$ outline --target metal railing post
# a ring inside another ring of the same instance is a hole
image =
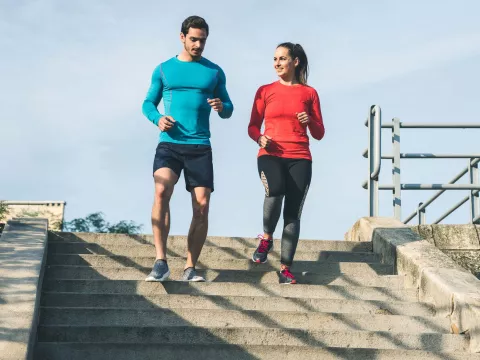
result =
[[[475,193],[474,191],[474,200],[475,216],[473,220],[473,223],[478,224],[480,224],[480,192],[476,191]],[[478,161],[474,163],[473,168],[473,172],[476,186],[477,185],[478,185],[480,181],[479,161],[478,163]]]
[[[479,214],[479,195],[478,191],[471,190],[469,195],[470,207],[470,213],[471,223],[474,223],[476,218]],[[479,181],[478,176],[478,162],[472,165],[473,159],[468,159],[468,168],[469,180],[471,185],[477,185]]]
[[[419,225],[426,224],[426,209],[424,208],[422,208],[423,202],[420,202],[417,208],[418,223]]]
[[[378,183],[381,164],[381,108],[377,105],[373,105],[369,110],[368,118],[369,140],[369,148],[368,152],[369,166],[368,186],[369,196],[369,216],[378,216],[379,201],[378,192]]]
[[[394,188],[393,193],[393,210],[395,219],[401,220],[401,179],[400,156],[400,122],[399,118],[393,118],[392,139],[393,150],[392,169],[392,175]]]

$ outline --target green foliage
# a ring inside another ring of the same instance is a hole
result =
[[[76,218],[68,222],[64,222],[64,231],[75,232],[84,232],[107,233],[137,234],[141,231],[143,225],[136,224],[135,222],[122,220],[115,224],[111,224],[106,221],[102,212],[88,214],[85,218]]]
[[[38,211],[33,211],[25,209],[24,209],[16,216],[18,217],[22,217],[35,218],[40,216],[42,214]]]
[[[0,221],[2,221],[6,218],[9,213],[8,205],[3,201],[0,201]]]

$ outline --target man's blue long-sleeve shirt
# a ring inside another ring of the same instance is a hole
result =
[[[226,89],[226,78],[224,72],[219,66],[204,58],[197,61],[188,62],[180,61],[176,56],[154,68],[151,84],[142,107],[143,114],[153,123],[158,126],[159,119],[164,115],[168,115],[174,118],[176,122],[172,129],[160,133],[159,141],[183,144],[210,144],[210,134],[209,119],[211,108],[206,99],[219,98],[223,103],[223,110],[218,114],[222,118],[229,118],[233,111],[233,106]],[[161,114],[157,108],[163,97],[165,113]]]

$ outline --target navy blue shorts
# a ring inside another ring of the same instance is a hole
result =
[[[214,189],[214,180],[213,169],[212,150],[210,145],[202,145],[180,144],[165,142],[160,142],[157,147],[153,165],[153,174],[159,169],[165,167],[173,170],[179,178],[183,168],[187,192],[196,187],[203,187],[210,188],[213,193]]]

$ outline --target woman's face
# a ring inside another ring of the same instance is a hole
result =
[[[298,66],[298,59],[292,59],[287,48],[282,47],[278,47],[275,52],[274,57],[274,68],[278,76],[285,80],[290,80],[294,79],[295,73],[295,67]]]

